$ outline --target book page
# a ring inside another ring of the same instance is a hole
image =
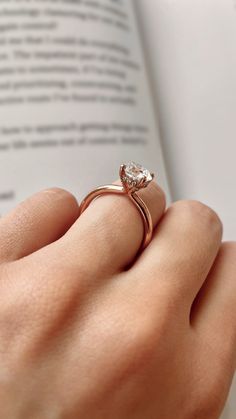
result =
[[[78,1],[58,0],[1,0],[0,5],[0,213],[3,214],[29,195],[39,190],[55,186],[68,189],[79,199],[92,188],[105,183],[110,183],[118,177],[119,164],[131,160],[137,161],[158,173],[159,182],[167,190],[167,185],[158,130],[152,105],[145,67],[131,1],[124,0],[82,0]]]
[[[148,0],[137,0],[138,14],[147,56],[159,118],[163,147],[173,199],[197,199],[205,202],[216,210],[224,222],[224,239],[229,240],[236,240],[236,166],[235,162],[236,148],[236,0]],[[236,405],[236,378],[228,405],[226,409],[224,419],[235,419]]]
[[[218,212],[224,223],[224,238],[228,240],[236,240],[236,205],[235,190],[236,168],[235,162],[236,148],[235,138],[236,134],[236,0],[181,0],[177,1],[167,0],[137,0],[138,12],[145,43],[158,113],[164,153],[173,199],[197,199],[205,202]]]

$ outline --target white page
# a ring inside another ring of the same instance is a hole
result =
[[[236,240],[236,166],[235,162],[236,148],[236,0],[137,0],[140,22],[148,59],[160,124],[164,152],[173,198],[178,199],[199,199],[216,209],[224,223],[224,238]],[[235,419],[236,403],[236,388],[232,388],[230,401],[225,413],[227,418]]]
[[[153,86],[157,104],[164,152],[172,193],[175,199],[189,198],[201,200],[214,207],[224,221],[225,239],[236,240],[236,166],[235,161],[236,147],[236,0],[137,0],[143,29],[147,53],[152,74]]]
[[[80,199],[85,193],[99,184],[110,183],[117,178],[120,163],[132,160],[140,162],[159,174],[159,182],[167,190],[167,184],[155,118],[150,97],[146,71],[131,2],[126,0],[101,0],[94,2],[83,0],[76,2],[45,0],[2,0],[0,6],[0,213],[3,214],[27,196],[40,189],[56,186],[68,189]]]

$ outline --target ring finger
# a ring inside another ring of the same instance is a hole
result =
[[[121,195],[104,195],[93,202],[60,240],[50,246],[46,251],[52,252],[52,257],[48,258],[54,263],[57,261],[80,271],[89,270],[91,275],[96,274],[96,276],[113,273],[123,269],[132,262],[140,247],[142,242],[144,232],[142,219],[136,207],[127,196]],[[154,181],[149,186],[138,193],[149,209],[152,219],[154,228],[162,216],[165,208],[165,197],[163,191]],[[39,253],[33,257],[41,257],[42,252]]]

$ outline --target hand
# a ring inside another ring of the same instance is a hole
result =
[[[124,196],[104,196],[98,199],[78,218],[79,210],[75,198],[67,192],[59,189],[45,190],[28,199],[0,220],[0,290],[1,294],[0,319],[0,417],[6,419],[217,419],[224,405],[235,369],[236,335],[236,243],[221,243],[222,229],[220,220],[213,211],[201,203],[184,201],[175,203],[164,213],[165,199],[162,191],[153,183],[140,193],[150,209],[156,228],[152,243],[131,266],[142,240],[143,232],[141,217],[134,205]]]

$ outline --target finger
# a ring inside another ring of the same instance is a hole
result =
[[[50,258],[54,264],[55,259],[53,255],[65,265],[73,267],[79,271],[88,270],[92,276],[103,276],[120,270],[127,266],[135,257],[139,249],[142,242],[144,232],[142,219],[138,210],[128,196],[122,195],[104,195],[93,201],[92,203],[64,236],[49,250],[53,253]],[[149,208],[155,226],[163,214],[165,206],[165,199],[163,191],[158,187],[156,183],[152,182],[149,186],[138,193]]]
[[[0,246],[0,262],[15,260],[24,257],[61,237],[75,221],[79,214],[79,208],[76,199],[68,192],[62,189],[56,188],[52,188],[40,192],[27,199],[21,203],[13,210],[0,220],[0,235],[1,239]]]
[[[152,242],[143,256],[139,259],[134,267],[133,282],[139,281],[138,287],[144,295],[150,294],[150,301],[156,298],[157,294],[164,291],[167,301],[179,301],[179,308],[186,308],[190,311],[191,304],[205,279],[211,267],[216,256],[221,242],[222,232],[222,225],[217,215],[210,208],[196,201],[179,201],[172,205],[167,211],[159,224]]]
[[[209,275],[199,293],[193,305],[191,316],[191,324],[199,333],[203,341],[212,348],[225,360],[229,361],[234,370],[236,366],[236,277],[236,243],[224,243],[221,247],[213,267]]]

